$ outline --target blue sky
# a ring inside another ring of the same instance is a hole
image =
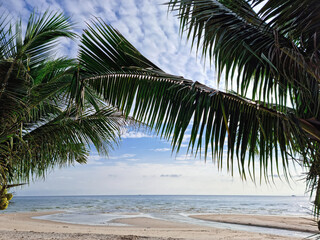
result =
[[[257,184],[241,181],[237,174],[233,177],[225,171],[218,172],[216,165],[209,159],[205,164],[205,160],[186,155],[186,139],[179,155],[172,154],[170,143],[140,129],[135,131],[131,130],[124,132],[120,146],[111,152],[109,157],[99,156],[93,148],[87,165],[77,165],[63,169],[56,169],[49,173],[45,180],[38,180],[25,187],[16,190],[17,195],[64,195],[99,194],[221,194],[300,195],[304,193],[304,181],[291,182],[291,186],[275,177],[275,185]],[[12,1],[3,1],[0,10],[9,13],[14,19],[20,16],[25,24],[32,9],[44,10],[48,9],[63,11],[66,15],[71,16],[76,25],[76,30],[79,34],[86,26],[85,22],[94,16],[99,17],[116,28],[143,54],[166,72],[201,82],[212,87],[224,89],[223,82],[218,84],[214,69],[210,67],[210,63],[202,61],[190,47],[185,38],[181,38],[179,34],[179,22],[173,13],[167,13],[167,7],[163,5],[165,0],[14,0]],[[65,55],[75,57],[77,53],[77,43],[63,39],[57,51],[58,56]],[[301,170],[297,168],[297,171],[293,171],[293,179],[301,179]]]

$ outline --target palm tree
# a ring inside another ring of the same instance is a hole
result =
[[[0,23],[0,160],[0,210],[5,209],[13,196],[7,193],[7,188],[12,187],[39,177],[45,177],[46,173],[55,167],[62,167],[75,163],[85,163],[92,144],[100,154],[107,154],[110,149],[119,142],[121,128],[129,122],[115,109],[106,104],[97,96],[89,85],[84,85],[76,78],[82,68],[76,60],[63,58],[55,58],[53,51],[58,39],[63,37],[70,38],[77,37],[72,31],[72,23],[62,13],[46,12],[40,16],[34,13],[30,16],[24,37],[21,28],[21,21],[14,26],[9,24],[6,17],[2,17]]]
[[[319,214],[320,198],[319,170],[320,156],[319,91],[318,87],[319,75],[318,59],[319,49],[317,12],[320,6],[316,1],[235,0],[173,0],[168,3],[170,11],[177,11],[181,22],[181,32],[186,33],[196,49],[215,63],[219,76],[225,75],[225,80],[236,87],[224,92],[184,78],[166,73],[146,58],[125,39],[119,32],[99,19],[92,20],[81,37],[80,51],[77,60],[60,59],[65,65],[45,71],[46,61],[30,65],[32,58],[20,54],[25,71],[20,71],[17,59],[5,64],[5,73],[17,71],[23,80],[20,88],[30,95],[25,98],[15,96],[16,101],[12,101],[16,109],[3,119],[13,119],[11,125],[3,120],[7,127],[2,129],[6,133],[1,135],[1,152],[11,154],[1,158],[4,167],[20,174],[20,180],[30,176],[42,174],[50,167],[67,163],[64,155],[71,161],[84,159],[88,140],[96,140],[101,144],[100,133],[94,137],[87,132],[90,127],[79,128],[83,111],[100,109],[100,104],[120,109],[123,113],[147,124],[158,134],[167,139],[171,139],[173,149],[178,152],[188,126],[192,127],[188,150],[195,154],[203,152],[206,157],[210,155],[220,168],[226,167],[232,174],[236,165],[241,176],[245,179],[270,181],[275,173],[289,179],[290,175],[289,163],[296,160],[307,169],[307,187],[315,196],[315,213]],[[44,146],[42,136],[49,136],[60,128],[70,140],[61,144],[53,140],[49,146]],[[42,134],[41,129],[44,117],[49,124],[51,119],[60,123],[53,128],[46,128],[48,135]],[[60,69],[57,77],[40,77],[40,81],[25,81],[39,76],[51,76],[53,69]],[[36,106],[26,113],[22,109],[29,109],[29,100],[26,105],[25,99],[39,100]],[[30,75],[31,69],[40,69],[47,73]],[[57,91],[51,92],[51,85],[58,84]],[[61,128],[59,124],[65,126],[66,122],[70,124],[68,129]],[[4,78],[1,86],[6,86],[8,79]],[[33,129],[35,138],[28,136]],[[39,147],[44,147],[45,151],[40,154]],[[37,44],[31,53],[38,51]],[[38,83],[49,87],[42,87],[37,87]],[[28,83],[35,87],[29,90]],[[95,99],[104,99],[103,104]],[[8,165],[8,159],[15,162]],[[1,89],[0,100],[4,97]],[[46,93],[48,97],[38,97]],[[50,118],[54,113],[57,118]],[[2,58],[9,60],[11,56]],[[35,61],[43,56],[40,54]],[[34,126],[39,126],[39,132]],[[15,121],[20,118],[24,121]]]
[[[319,26],[318,15],[320,4],[316,1],[276,0],[173,0],[168,3],[170,11],[178,12],[182,34],[186,33],[196,49],[215,63],[219,76],[225,75],[225,81],[234,84],[236,91],[232,88],[224,92],[184,78],[167,74],[143,56],[117,31],[99,19],[94,20],[82,36],[79,59],[83,71],[79,78],[103,97],[106,102],[121,109],[128,116],[130,112],[134,118],[146,123],[155,130],[157,134],[172,141],[173,150],[179,150],[186,130],[190,124],[192,127],[188,150],[196,154],[204,150],[205,156],[211,155],[221,169],[225,165],[232,174],[236,164],[240,174],[244,178],[272,180],[274,174],[283,175],[286,179],[290,178],[289,162],[296,161],[307,169],[307,187],[315,197],[315,213],[319,214],[320,198],[320,163],[319,62]]]

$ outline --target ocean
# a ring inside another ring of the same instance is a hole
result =
[[[101,225],[106,225],[110,226],[119,224],[110,223],[111,220],[118,218],[143,217],[147,217],[216,227],[267,233],[274,233],[287,236],[309,236],[303,233],[274,229],[209,222],[195,219],[188,217],[189,215],[198,214],[252,214],[256,215],[309,216],[312,214],[312,207],[308,197],[298,196],[229,196],[197,195],[122,195],[120,196],[34,196],[15,196],[8,208],[5,212],[25,212],[34,211],[38,212],[43,211],[65,211],[61,213],[43,216],[37,218],[61,222],[80,224]]]

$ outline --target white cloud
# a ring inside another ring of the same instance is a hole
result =
[[[167,152],[173,150],[170,148],[157,148],[155,149],[151,149],[152,151],[159,152]]]
[[[181,177],[183,175],[175,174],[161,174],[160,177],[164,177],[175,178]]]
[[[129,161],[134,162],[142,160],[138,158],[129,158],[125,160]]]
[[[195,159],[195,157],[191,155],[178,155],[180,156],[176,156],[175,159],[175,160],[180,161],[184,161],[188,160]]]
[[[131,159],[137,155],[135,154],[121,154],[123,155],[115,156],[110,156],[109,159]]]
[[[86,166],[87,165],[100,165],[104,163],[100,161],[102,160],[105,160],[106,158],[106,156],[96,155],[90,155],[87,160]]]
[[[132,132],[125,132],[122,136],[121,134],[121,138],[125,139],[126,138],[148,138],[152,137],[152,136],[143,132],[134,132],[130,131]]]

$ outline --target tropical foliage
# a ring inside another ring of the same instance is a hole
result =
[[[319,109],[320,105],[319,96],[319,43],[319,15],[320,5],[318,1],[305,1],[287,0],[281,1],[269,0],[265,1],[259,0],[220,0],[212,1],[172,0],[169,4],[170,9],[177,12],[180,19],[181,29],[204,56],[214,60],[219,74],[225,73],[227,83],[230,79],[235,83],[237,96],[250,96],[250,100],[254,102],[259,113],[246,115],[246,121],[253,125],[258,121],[257,133],[248,131],[242,137],[241,145],[249,150],[249,156],[255,149],[244,145],[247,140],[256,142],[256,149],[259,153],[260,161],[268,160],[269,164],[280,155],[283,162],[282,163],[297,159],[308,171],[306,178],[308,189],[315,194],[315,211],[319,215],[320,197],[319,167],[320,155],[320,121]],[[229,127],[234,126],[234,133],[239,138],[243,121],[235,121],[231,118],[227,118]],[[277,119],[273,122],[268,115],[262,113],[266,110],[276,111]],[[231,130],[229,133],[228,140],[232,135]],[[232,146],[227,148],[232,151]],[[267,127],[272,124],[273,128]]]
[[[1,85],[4,90],[0,90],[1,112],[1,138],[1,159],[3,168],[19,176],[7,174],[5,180],[17,179],[22,180],[34,175],[42,175],[48,168],[76,161],[84,161],[87,152],[85,147],[91,141],[96,142],[97,148],[105,149],[100,136],[105,136],[113,142],[117,135],[107,135],[109,128],[118,130],[119,122],[106,125],[97,117],[97,122],[93,123],[90,117],[102,114],[104,120],[109,112],[104,110],[104,106],[113,106],[126,115],[148,124],[157,134],[172,141],[173,150],[179,150],[187,129],[191,126],[189,150],[195,154],[203,153],[217,162],[219,168],[226,167],[232,174],[236,165],[241,177],[269,181],[274,174],[290,177],[289,162],[296,161],[307,169],[307,187],[315,196],[315,213],[319,213],[320,199],[320,174],[319,57],[319,26],[318,15],[320,4],[316,1],[274,0],[172,0],[168,4],[169,10],[179,14],[181,34],[186,34],[196,49],[215,64],[220,78],[225,80],[231,86],[225,92],[207,87],[202,84],[166,73],[142,55],[116,30],[99,19],[92,20],[81,37],[79,54],[77,60],[61,59],[49,61],[45,55],[58,35],[74,37],[65,21],[57,26],[64,26],[57,33],[41,38],[37,44],[27,44],[29,38],[21,43],[19,35],[12,35],[2,30],[2,62],[2,72]],[[14,49],[21,49],[19,54],[12,54]],[[39,21],[41,27],[45,21]],[[6,95],[5,89],[11,89]],[[33,25],[39,20],[32,20]],[[41,45],[41,40],[47,43]]]
[[[121,129],[127,122],[122,115],[113,108],[105,104],[89,85],[84,85],[77,76],[82,71],[80,64],[74,59],[54,58],[54,48],[60,38],[73,38],[77,36],[72,32],[70,20],[60,13],[46,12],[41,15],[31,14],[24,36],[21,29],[21,21],[11,26],[6,17],[2,17],[0,28],[0,154],[0,209],[5,209],[13,196],[7,193],[7,188],[16,186],[33,178],[44,177],[46,173],[55,167],[61,167],[69,165],[75,162],[85,163],[92,144],[101,154],[107,154],[109,149],[118,143]]]
[[[189,143],[189,150],[196,154],[202,151],[206,157],[211,155],[221,169],[224,165],[232,172],[236,164],[242,177],[269,181],[275,175],[290,177],[289,162],[296,161],[307,169],[306,177],[308,190],[315,194],[315,213],[319,213],[320,198],[319,169],[320,160],[319,81],[319,24],[317,12],[320,6],[317,1],[273,0],[266,1],[250,0],[173,0],[168,3],[169,10],[177,13],[181,23],[181,32],[189,38],[195,47],[203,56],[214,62],[220,78],[225,76],[224,80],[232,86],[225,92],[209,88],[199,83],[166,73],[145,58],[118,32],[99,19],[95,20],[83,34],[81,42],[79,60],[87,77],[83,80],[89,85],[109,103],[123,110],[125,114],[133,113],[133,117],[148,124],[161,136],[172,140],[173,149],[179,151],[186,129],[191,125],[191,135]]]

